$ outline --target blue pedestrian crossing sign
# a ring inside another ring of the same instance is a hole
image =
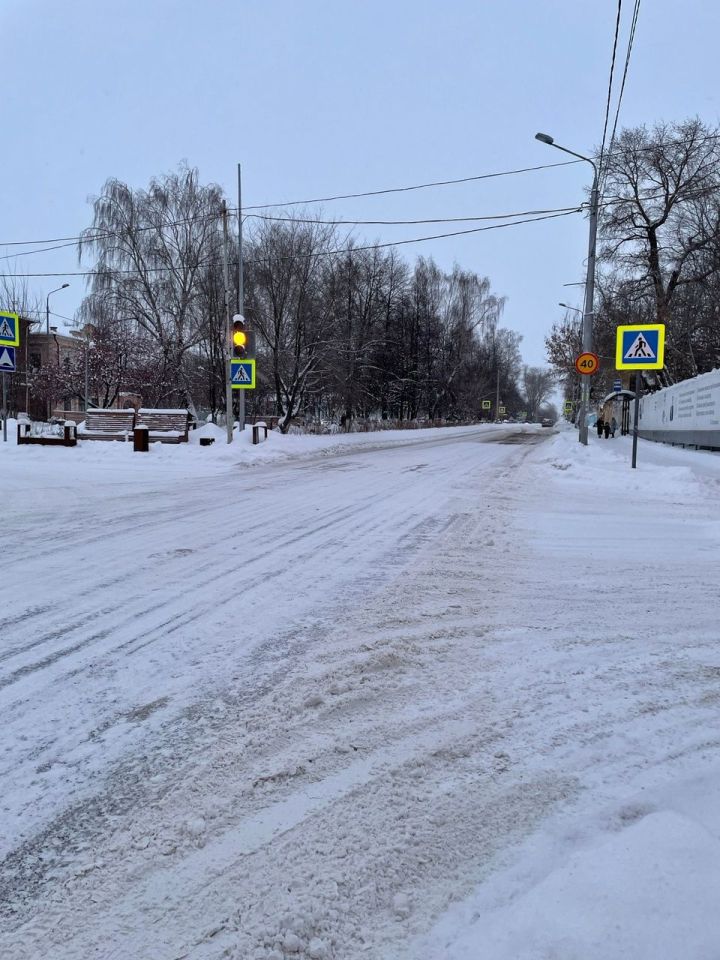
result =
[[[0,373],[12,373],[16,371],[16,352],[14,347],[0,346]]]
[[[254,389],[256,385],[255,378],[256,363],[255,359],[237,360],[239,359],[231,359],[231,385],[233,390],[238,389]]]
[[[4,311],[0,311],[0,346],[18,347],[20,343],[20,327],[18,314]]]
[[[616,351],[616,368],[621,370],[634,369],[646,370],[663,368],[664,360],[665,324],[643,324],[619,326],[617,330]]]

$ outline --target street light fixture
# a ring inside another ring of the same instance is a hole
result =
[[[589,163],[593,169],[593,183],[591,191],[589,229],[588,263],[585,287],[585,298],[582,328],[582,352],[592,352],[593,334],[594,296],[597,223],[599,198],[598,189],[598,169],[594,161],[590,158],[557,144],[549,134],[537,133],[535,139]],[[590,397],[590,376],[583,376],[582,383],[581,402],[578,419],[579,431],[579,441],[586,446],[588,442],[588,432],[587,421]]]
[[[49,298],[52,294],[68,287],[70,284],[66,282],[59,287],[49,292],[46,299],[46,335],[50,335],[50,327],[49,318],[50,314],[49,307]]]

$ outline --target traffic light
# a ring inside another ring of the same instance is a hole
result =
[[[232,325],[231,337],[232,357],[235,359],[250,359],[255,357],[255,332],[246,329],[244,319],[234,319]]]
[[[234,320],[232,326],[231,338],[232,344],[232,354],[234,358],[242,359],[247,357],[248,336],[243,320]]]

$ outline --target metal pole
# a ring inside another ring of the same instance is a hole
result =
[[[636,374],[634,412],[633,437],[632,452],[632,460],[631,465],[633,469],[636,468],[637,454],[638,429],[639,413],[639,403],[641,394],[642,384],[641,374],[638,370]]]
[[[7,443],[7,391],[6,374],[3,370],[2,375],[2,396],[3,418],[3,441]]]
[[[86,333],[85,346],[85,373],[84,396],[84,404],[85,412],[87,412],[89,404],[89,338]]]
[[[238,208],[237,212],[238,220],[238,311],[239,315],[244,317],[244,271],[243,248],[242,203],[242,188],[241,165],[242,164],[238,163]],[[242,436],[245,426],[245,390],[239,390],[238,411],[239,432]]]
[[[593,343],[594,295],[598,205],[599,201],[598,192],[598,179],[597,170],[593,165],[595,171],[591,194],[589,228],[589,235],[588,258],[582,330],[582,344],[583,352],[591,352]],[[583,376],[582,380],[580,409],[579,416],[579,442],[588,445],[588,417],[590,405],[590,376]]]
[[[497,366],[496,371],[496,398],[495,411],[496,415],[495,419],[500,419],[500,371],[499,364],[497,361],[497,354],[496,356],[496,362]]]
[[[226,205],[223,201],[222,213],[223,229],[223,267],[225,292],[226,324],[225,346],[226,354],[226,406],[227,440],[228,445],[233,442],[233,394],[231,382],[231,320],[228,257],[228,229]]]

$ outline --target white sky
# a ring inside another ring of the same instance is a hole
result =
[[[202,180],[221,183],[234,203],[237,161],[243,163],[244,203],[262,203],[385,188],[564,160],[564,155],[532,139],[542,129],[573,149],[590,152],[601,138],[616,5],[615,0],[445,0],[302,0],[205,0],[127,0],[112,4],[95,0],[0,0],[0,29],[5,57],[0,116],[3,143],[0,242],[72,236],[91,222],[88,201],[112,175],[138,188],[184,159],[199,168]],[[406,258],[430,254],[446,269],[455,261],[490,277],[495,291],[509,297],[503,324],[522,333],[525,362],[544,363],[543,337],[562,312],[557,301],[580,302],[579,289],[561,285],[581,279],[587,240],[587,221],[578,217],[402,247]],[[621,113],[621,125],[677,120],[696,114],[712,124],[717,121],[719,6],[706,0],[644,0]],[[478,215],[573,205],[582,199],[590,169],[584,164],[483,182],[324,205],[326,215],[368,219]],[[18,273],[78,270],[73,249],[1,261]],[[384,241],[444,232],[454,227],[360,227],[358,237]],[[71,288],[52,297],[52,310],[71,318],[84,293],[83,278],[70,278]],[[623,62],[632,0],[625,0],[619,68]],[[33,279],[41,297],[66,278]]]

